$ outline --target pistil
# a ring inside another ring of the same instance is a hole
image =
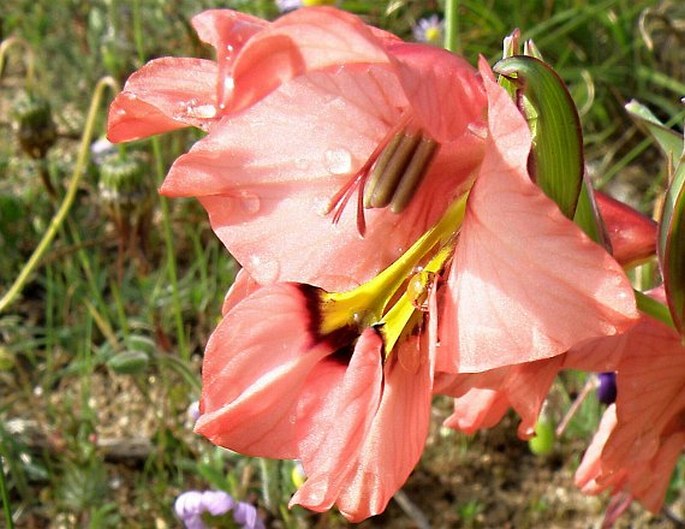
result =
[[[405,333],[407,328],[414,329],[413,321],[418,321],[414,314],[424,312],[423,306],[438,275],[453,252],[465,211],[467,192],[450,205],[440,220],[393,263],[370,281],[350,291],[338,293],[331,293],[317,289],[316,302],[316,334],[321,338],[333,337],[343,331],[346,336],[351,332],[357,335],[366,328],[380,324],[386,341],[385,350],[387,356],[399,338]],[[417,272],[418,265],[427,261],[425,267]],[[403,286],[406,291],[397,295]]]

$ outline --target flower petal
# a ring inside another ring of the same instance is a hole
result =
[[[246,108],[288,80],[311,71],[344,65],[367,63],[388,63],[388,58],[381,43],[359,18],[343,11],[325,7],[297,10],[278,19],[265,30],[254,36],[243,49],[236,60],[233,70],[235,88],[229,109],[234,112]]]
[[[381,362],[383,342],[378,333],[372,329],[367,329],[358,340],[349,365],[340,364],[333,359],[320,363],[308,379],[306,390],[300,402],[297,421],[299,456],[308,479],[291,500],[290,505],[299,504],[309,509],[321,512],[330,508],[341,493],[349,474],[353,470],[358,459],[360,446],[364,443],[380,401],[383,378]]]
[[[244,13],[227,9],[209,9],[194,16],[191,22],[200,39],[214,47],[219,55],[228,51],[234,54],[238,53],[251,37],[269,26],[269,21]]]
[[[347,485],[336,503],[343,515],[352,522],[357,522],[383,511],[394,493],[402,486],[418,461],[423,450],[428,431],[431,407],[432,370],[433,360],[425,357],[418,373],[411,373],[403,369],[399,362],[393,360],[386,361],[382,400],[365,441],[359,452],[359,459],[348,479]],[[407,346],[414,347],[413,338],[406,341]]]
[[[612,355],[621,354],[617,367],[617,397],[615,405],[608,409],[599,430],[576,474],[576,480],[585,492],[596,493],[608,488],[615,492],[622,491],[628,493],[653,512],[657,512],[662,505],[672,471],[685,445],[685,394],[682,389],[685,384],[685,351],[678,333],[673,329],[647,316],[643,316],[638,324],[624,334],[624,340],[606,339],[605,351]],[[649,294],[657,298],[663,297],[663,288]]]
[[[530,180],[526,169],[531,138],[527,124],[505,91],[495,83],[488,71],[484,70],[485,84],[489,99],[489,136],[484,160],[471,193],[448,283],[444,317],[457,322],[457,333],[444,333],[445,351],[458,350],[454,356],[442,355],[438,362],[438,370],[456,372],[478,372],[502,366],[549,358],[562,353],[583,340],[618,333],[629,327],[638,316],[630,284],[621,267],[599,246],[593,242],[575,225],[563,216],[555,204]]]
[[[297,284],[278,284],[254,292],[228,312],[210,338],[206,349],[203,367],[203,385],[201,401],[201,414],[194,429],[215,444],[249,455],[277,458],[296,458],[297,454],[295,425],[296,407],[304,382],[315,365],[331,351],[327,344],[314,342],[310,329],[309,300]]]
[[[214,120],[216,115],[215,100],[215,88],[217,77],[217,65],[211,61],[201,59],[165,57],[151,61],[129,77],[122,92],[118,94],[110,107],[108,119],[108,139],[113,142],[129,141],[189,126],[196,126],[206,130]]]
[[[200,39],[212,45],[216,50],[218,69],[216,81],[216,105],[223,113],[233,95],[235,84],[233,76],[234,62],[242,49],[252,37],[270,25],[267,21],[236,11],[224,9],[211,9],[203,12],[193,18],[192,23],[197,32]]]
[[[619,201],[601,192],[596,192],[595,197],[610,240],[614,258],[624,266],[634,264],[655,254],[656,250],[657,225],[653,220]]]
[[[418,120],[435,140],[439,142],[454,141],[471,126],[484,126],[487,101],[480,77],[474,68],[462,58],[445,50],[431,46],[400,42],[389,46],[390,55],[396,63],[400,82]]]
[[[226,315],[234,306],[260,288],[259,285],[244,269],[240,269],[237,274],[233,282],[224,299],[221,310],[222,315]]]
[[[509,407],[513,408],[522,419],[518,429],[518,434],[521,439],[527,439],[534,435],[535,426],[543,404],[553,382],[563,363],[564,354],[553,358],[490,370],[482,373],[449,375],[441,374],[436,377],[434,392],[456,397],[453,414],[445,421],[445,425],[471,434],[480,429],[493,427],[502,419]]]

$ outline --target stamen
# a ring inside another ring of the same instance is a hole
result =
[[[387,166],[398,147],[405,134],[401,131],[394,135],[392,139],[383,150],[373,166],[370,174],[365,184],[364,203],[364,208],[372,208],[372,195],[383,175]]]
[[[429,166],[438,149],[439,144],[430,138],[424,137],[423,136],[413,155],[409,165],[405,170],[394,193],[390,204],[390,208],[392,212],[397,214],[404,210],[411,200],[426,173]]]
[[[424,134],[420,129],[411,131],[406,127],[395,135],[392,140],[383,151],[372,168],[370,176],[365,186],[364,207],[369,208],[383,208],[389,206],[393,213],[400,213],[405,209],[415,194],[433,159],[439,146],[437,142]]]
[[[359,233],[363,236],[365,232],[364,205],[364,196],[363,191],[370,176],[372,169],[381,157],[390,157],[395,148],[390,146],[396,141],[400,141],[411,117],[406,113],[385,135],[372,152],[367,160],[348,182],[332,197],[324,213],[328,214],[334,211],[332,220],[335,225],[340,220],[343,211],[354,192],[358,191],[357,210],[357,226]]]

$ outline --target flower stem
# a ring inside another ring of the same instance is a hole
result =
[[[0,454],[0,500],[2,501],[5,520],[7,529],[14,529],[14,526],[9,496],[6,484],[4,471],[2,463],[2,459],[4,456],[4,454]]]
[[[459,0],[446,0],[445,7],[445,27],[444,48],[454,53],[459,53],[461,48],[458,25],[458,14]]]
[[[638,309],[642,312],[672,328],[676,329],[667,306],[637,290],[634,290]]]
[[[64,222],[77,194],[78,186],[86,167],[98,109],[102,99],[104,88],[109,87],[115,93],[119,91],[118,83],[111,77],[107,76],[99,80],[95,88],[88,113],[81,143],[69,186],[59,209],[56,213],[38,245],[29,259],[24,266],[12,285],[0,300],[0,314],[4,311],[16,298],[43,257],[49,246]]]

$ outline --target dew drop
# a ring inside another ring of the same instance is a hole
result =
[[[310,162],[307,159],[301,158],[297,159],[294,161],[296,168],[303,171],[308,170],[310,166]]]
[[[240,206],[245,213],[251,214],[255,214],[259,211],[261,207],[261,203],[260,198],[256,195],[245,190],[241,190],[238,195],[238,198],[240,202]]]
[[[280,272],[280,265],[275,259],[267,259],[260,255],[252,255],[249,259],[249,264],[248,271],[253,278],[260,284],[267,284],[275,282],[279,278]]]
[[[211,119],[217,116],[217,110],[215,106],[211,104],[205,104],[192,107],[188,107],[186,111],[189,116],[194,118],[203,119]]]
[[[352,156],[349,150],[342,148],[337,148],[335,149],[329,149],[325,151],[324,156],[325,166],[330,173],[336,175],[347,174],[351,172],[352,166]]]

